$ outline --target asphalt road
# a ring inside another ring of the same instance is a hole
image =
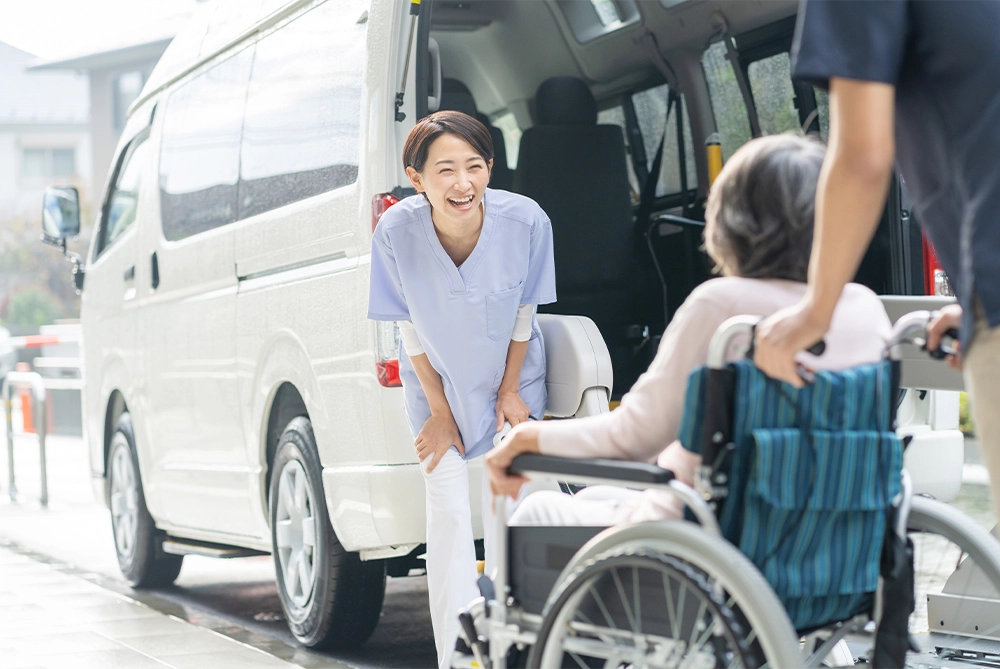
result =
[[[40,486],[37,445],[34,437],[17,436],[15,442],[15,466],[19,503],[9,502],[7,458],[0,458],[0,543],[40,560],[60,563],[85,578],[110,589],[120,591],[156,609],[238,639],[288,661],[310,669],[353,667],[360,669],[433,667],[436,663],[428,606],[426,580],[422,575],[388,580],[382,618],[373,636],[360,650],[352,652],[311,652],[296,644],[283,619],[274,579],[274,566],[270,556],[225,560],[188,556],[175,586],[136,593],[122,580],[116,560],[108,510],[92,497],[85,448],[81,438],[52,436],[48,441],[49,508],[43,510],[37,502]]]

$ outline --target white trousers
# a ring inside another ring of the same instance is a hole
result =
[[[573,496],[561,492],[548,490],[536,492],[523,500],[509,518],[509,526],[610,526],[623,522],[623,518],[639,499],[641,495],[640,491],[605,485],[586,487]]]
[[[439,667],[445,669],[450,666],[459,631],[458,613],[479,595],[471,512],[470,480],[468,463],[455,450],[448,450],[431,473],[424,472],[426,499],[427,544],[426,563],[430,610]],[[496,559],[495,544],[495,520],[493,515],[488,479],[484,467],[482,477],[481,510],[485,544],[486,574],[492,574]],[[529,483],[523,487],[520,500],[532,491],[555,487],[542,484]],[[508,519],[518,504],[506,504]]]

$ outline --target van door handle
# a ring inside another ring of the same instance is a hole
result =
[[[125,269],[123,274],[123,278],[126,282],[134,280],[135,274],[135,265],[131,265]]]
[[[153,252],[151,255],[151,285],[154,290],[158,288],[160,281],[157,253]]]

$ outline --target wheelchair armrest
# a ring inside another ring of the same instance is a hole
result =
[[[663,484],[668,483],[674,479],[674,472],[652,464],[631,461],[604,459],[585,459],[565,458],[532,454],[523,454],[514,458],[508,471],[514,474],[527,474],[532,472],[565,475],[569,481],[574,477],[618,480],[624,483]]]

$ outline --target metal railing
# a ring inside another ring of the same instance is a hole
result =
[[[47,429],[46,410],[46,383],[38,372],[9,372],[4,378],[0,394],[3,398],[6,424],[9,497],[13,503],[17,501],[17,493],[14,460],[14,440],[12,408],[13,404],[12,392],[15,387],[27,386],[31,389],[33,414],[38,417],[36,432],[38,437],[39,447],[41,488],[39,501],[43,507],[47,507],[48,498],[46,451],[46,433]]]

